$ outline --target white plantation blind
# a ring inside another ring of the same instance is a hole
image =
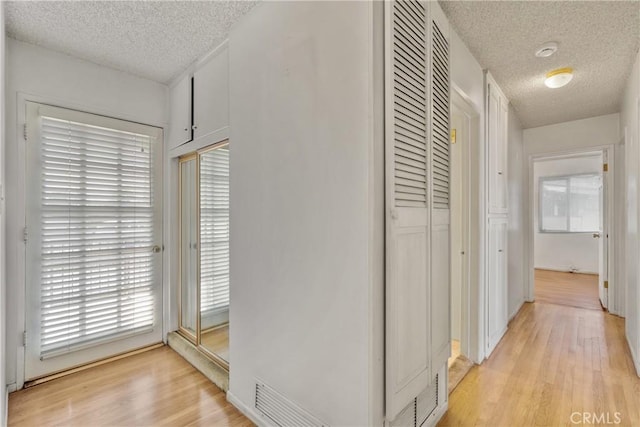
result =
[[[224,146],[203,153],[200,158],[200,279],[201,316],[205,317],[216,312],[227,310],[229,305],[229,153],[228,146]],[[202,324],[203,328],[211,325]]]
[[[427,106],[426,83],[426,39],[425,10],[423,5],[416,1],[395,1],[393,5],[393,59],[394,145],[395,205],[406,207],[427,207],[427,177],[426,160],[427,156],[426,135],[426,116]]]
[[[449,209],[449,177],[450,167],[449,144],[449,53],[448,42],[440,30],[435,20],[432,23],[432,65],[431,69],[432,77],[432,159],[433,207],[437,209]]]
[[[40,271],[35,273],[39,278],[40,300],[40,357],[44,358],[151,329],[154,323],[154,276],[153,272],[154,218],[152,155],[156,141],[152,136],[44,116],[40,116],[40,177],[35,179],[35,186],[40,181]]]

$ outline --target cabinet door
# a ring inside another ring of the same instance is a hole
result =
[[[228,48],[224,46],[206,63],[194,73],[194,139],[202,138],[228,127],[229,123],[228,101],[229,97],[228,70]],[[226,139],[226,134],[210,142]]]
[[[192,95],[192,78],[188,75],[175,85],[170,92],[170,123],[168,144],[169,150],[192,140],[192,107],[191,103]]]
[[[508,318],[507,295],[506,249],[507,235],[507,218],[491,218],[489,222],[488,251],[489,261],[487,283],[488,332],[487,349],[487,356],[491,353],[506,331]]]
[[[507,213],[507,179],[506,175],[507,167],[507,162],[508,102],[500,93],[493,83],[488,83],[487,117],[488,168],[489,213]]]
[[[488,181],[489,203],[489,211],[492,213],[500,212],[500,207],[501,203],[499,199],[501,180],[502,155],[499,134],[500,125],[499,121],[500,99],[497,93],[493,90],[490,84],[488,90],[487,120],[488,165]]]
[[[508,161],[508,103],[506,99],[500,97],[499,112],[499,125],[498,129],[499,153],[498,182],[498,200],[497,204],[500,212],[507,212],[508,208],[508,179],[507,181]]]

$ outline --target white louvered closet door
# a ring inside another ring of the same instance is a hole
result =
[[[430,140],[431,154],[431,196],[432,200],[431,211],[431,293],[430,297],[432,322],[431,347],[432,376],[434,377],[439,369],[446,364],[451,352],[450,339],[451,335],[450,324],[450,157],[450,93],[448,24],[437,4],[432,6],[432,18],[430,28],[431,36],[430,40],[431,106],[431,136]]]
[[[429,258],[429,194],[428,139],[429,97],[427,61],[427,3],[418,1],[385,2],[385,44],[387,51],[385,58],[385,128],[386,267],[386,350],[385,354],[386,390],[386,418],[391,421],[431,383],[430,349]]]
[[[162,341],[161,265],[162,261],[161,164],[162,131],[157,128],[40,104],[27,103],[26,226],[26,298],[25,380],[29,380]]]

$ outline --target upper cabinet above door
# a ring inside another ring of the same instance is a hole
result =
[[[228,51],[226,45],[214,53],[213,57],[194,73],[194,101],[193,118],[194,139],[207,137],[229,126],[229,104]],[[210,141],[210,143],[227,138],[226,137]]]
[[[217,48],[204,62],[197,65],[194,72],[185,76],[172,87],[170,95],[171,109],[169,140],[169,149],[173,149],[191,141],[199,141],[198,147],[205,146],[228,138],[229,113],[228,50],[226,43]]]
[[[169,140],[169,150],[188,142],[193,139],[192,120],[192,88],[193,80],[190,76],[186,76],[170,89],[170,117]]]
[[[488,193],[489,205],[488,203],[489,214],[506,214],[508,209],[507,193],[507,150],[508,128],[508,105],[509,101],[492,78],[491,74],[487,72],[486,75],[487,111],[486,121],[487,125],[488,165]]]

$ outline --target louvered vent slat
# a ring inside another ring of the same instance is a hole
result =
[[[450,192],[449,176],[450,172],[449,147],[449,53],[448,43],[434,20],[432,26],[432,65],[431,69],[432,93],[431,115],[432,119],[432,130],[431,139],[432,157],[431,161],[432,195],[433,207],[439,209],[448,209]]]
[[[393,8],[393,30],[394,124],[394,154],[395,184],[394,189],[396,206],[407,207],[427,207],[427,171],[426,162],[427,156],[426,133],[427,96],[426,77],[426,29],[424,4],[414,1],[395,1]]]

